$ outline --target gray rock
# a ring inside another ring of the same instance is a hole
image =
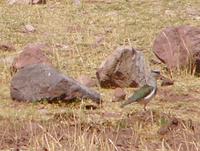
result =
[[[148,83],[149,79],[150,72],[150,68],[148,62],[146,61],[142,52],[138,51],[133,48],[125,46],[126,47],[120,47],[103,62],[97,71],[96,74],[101,87],[107,88],[126,87],[132,87],[143,86],[143,85]]]
[[[59,72],[54,68],[46,65],[44,64],[33,64],[35,65],[30,65],[25,67],[15,74],[12,79],[11,84],[10,90],[11,96],[13,100],[21,101],[32,102],[43,100],[53,101],[56,100],[64,100],[66,101],[74,99],[82,99],[87,98],[92,100],[96,102],[96,103],[100,103],[100,94],[90,89],[76,81],[71,78],[68,77]]]

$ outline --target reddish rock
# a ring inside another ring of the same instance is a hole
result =
[[[168,69],[172,70],[186,66],[188,66],[192,63],[197,65],[197,70],[199,70],[200,64],[200,28],[189,26],[180,26],[176,27],[169,27],[163,30],[156,38],[153,45],[154,52],[157,57],[164,63],[167,65]]]
[[[15,58],[13,62],[12,67],[14,70],[18,70],[28,65],[36,64],[41,63],[46,64],[51,66],[52,65],[50,61],[45,54],[43,50],[45,50],[47,46],[42,44],[30,44],[28,45],[27,45],[19,55],[19,56]]]
[[[55,101],[59,100],[63,101],[67,101],[75,99],[90,99],[97,103],[100,103],[100,94],[90,89],[69,77],[66,76],[61,73],[54,68],[46,65],[44,64],[35,64],[27,66],[17,72],[13,77],[11,81],[11,85],[10,89],[11,97],[12,99],[17,101],[32,102],[47,100],[48,101]]]
[[[112,100],[113,102],[117,102],[125,100],[126,96],[126,95],[125,91],[121,88],[116,88],[114,91],[114,92]]]
[[[169,86],[174,84],[174,81],[170,79],[163,76],[162,75],[160,79],[162,80],[161,85],[162,86]]]
[[[144,56],[142,52],[138,51],[133,48],[125,46],[126,47],[120,47],[115,50],[101,65],[97,71],[96,74],[101,87],[107,88],[126,87],[134,87],[141,86],[145,84],[146,84],[148,76],[150,75],[150,70],[148,62],[146,62]]]
[[[82,84],[88,87],[93,87],[97,86],[97,85],[96,81],[88,76],[84,75],[82,75],[78,77],[77,80],[78,81]]]
[[[2,51],[6,51],[11,52],[12,51],[16,51],[15,47],[10,43],[0,43],[0,53]]]

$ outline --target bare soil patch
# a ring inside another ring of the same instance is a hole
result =
[[[185,101],[195,101],[200,100],[197,96],[196,98],[195,95],[192,91],[189,93],[181,93],[173,92],[172,90],[166,89],[159,89],[158,95],[160,96],[160,101],[165,102],[170,102]]]
[[[47,121],[23,120],[15,119],[16,120],[0,118],[0,149],[13,149],[17,150],[22,149],[26,150],[32,148],[38,150],[48,150],[52,147],[51,144],[54,143],[54,150],[67,149],[75,149],[80,150],[80,144],[78,144],[81,138],[85,141],[84,143],[94,148],[99,147],[100,149],[106,146],[107,144],[110,149],[115,149],[122,151],[141,150],[144,146],[144,142],[146,148],[151,151],[164,147],[169,150],[179,150],[183,151],[187,150],[192,151],[198,150],[200,137],[200,123],[193,123],[192,120],[185,121],[165,114],[160,114],[154,111],[149,111],[143,112],[129,114],[126,118],[118,121],[114,124],[108,123],[101,124],[91,123],[81,123],[78,117],[74,117],[70,114],[64,118],[60,116],[55,116],[54,119]],[[160,133],[161,129],[165,129],[164,133]],[[140,132],[141,127],[144,132]],[[171,122],[175,119],[176,122]]]

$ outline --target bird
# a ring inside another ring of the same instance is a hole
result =
[[[160,71],[158,70],[151,70],[150,77],[151,75],[151,82],[148,84],[146,84],[139,89],[135,91],[135,93],[128,98],[124,103],[122,103],[120,107],[122,108],[127,105],[132,103],[136,102],[142,105],[144,105],[144,109],[146,112],[146,107],[147,105],[154,96],[156,95],[157,91],[157,80],[160,76]]]

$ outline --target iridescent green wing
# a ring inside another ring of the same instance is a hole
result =
[[[153,90],[154,88],[153,87],[148,85],[145,85],[138,90],[136,90],[134,94],[128,98],[128,100],[124,102],[121,106],[122,107],[123,107],[129,104],[140,100],[144,98],[150,94]]]
[[[129,100],[137,101],[142,99],[149,95],[153,90],[153,87],[148,85],[144,85],[144,86],[140,88],[140,89],[135,91],[135,93],[131,96],[130,96],[128,100],[131,99]]]

